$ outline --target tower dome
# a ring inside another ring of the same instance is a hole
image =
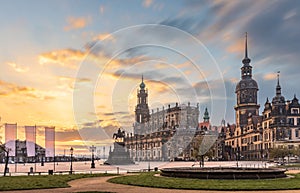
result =
[[[140,89],[145,89],[145,85],[143,81],[143,74],[142,76],[142,82],[140,84]]]

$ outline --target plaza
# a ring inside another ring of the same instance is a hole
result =
[[[86,173],[109,173],[116,174],[118,173],[123,174],[129,172],[139,172],[148,171],[149,166],[152,171],[156,167],[159,169],[163,168],[178,167],[199,167],[199,162],[136,162],[136,164],[130,165],[104,165],[102,160],[96,160],[95,163],[95,168],[91,170],[91,162],[73,162],[73,174]],[[41,166],[41,163],[11,164],[8,165],[9,169],[9,175],[13,176],[22,175],[28,175],[28,172],[30,172],[30,168],[32,167],[35,174],[33,175],[39,175],[40,172],[42,176],[43,175],[48,175],[48,170],[54,170],[54,174],[68,174],[70,170],[70,162],[58,162],[54,163],[52,162],[48,162]],[[238,161],[240,162],[233,161],[223,161],[221,162],[217,161],[215,162],[205,162],[205,167],[236,167],[238,162],[239,167],[244,167],[261,168],[273,166],[276,164],[258,161]],[[3,172],[4,168],[4,164],[0,164],[0,171]]]

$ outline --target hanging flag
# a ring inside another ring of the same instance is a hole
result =
[[[55,127],[45,127],[45,139],[46,157],[54,157],[55,153]]]
[[[7,124],[6,122],[5,127],[5,144],[6,148],[10,149],[9,150],[9,156],[15,156],[16,154],[16,146],[17,130],[17,124]]]
[[[35,151],[36,135],[36,126],[25,126],[26,139],[26,143],[27,155],[29,157],[34,157],[35,155]]]

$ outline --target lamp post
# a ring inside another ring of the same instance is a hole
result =
[[[70,159],[71,157],[70,164],[70,174],[74,173],[73,172],[73,168],[72,163],[73,165],[72,161],[73,163],[73,149],[71,146],[70,151]]]
[[[94,152],[96,148],[93,144],[90,148],[92,152],[92,158],[91,162],[92,160],[91,167],[91,168],[95,168],[94,157]]]

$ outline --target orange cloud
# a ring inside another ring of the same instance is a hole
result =
[[[7,64],[13,68],[16,72],[25,73],[23,72],[28,72],[29,68],[27,67],[22,66],[17,64],[13,62],[7,62]]]
[[[227,48],[226,50],[230,53],[242,53],[240,52],[244,51],[244,41],[245,40],[241,39],[240,40],[233,44],[228,47]]]
[[[111,41],[115,40],[113,36],[109,33],[103,33],[101,34],[100,34],[95,37],[94,36],[94,40],[105,40],[103,39],[109,40],[113,40]]]
[[[20,86],[16,84],[7,82],[0,80],[0,96],[12,96],[12,95],[20,97],[20,96],[29,98],[46,100],[53,99],[55,99],[55,96],[50,94],[49,93],[44,91],[40,91],[36,89],[29,87],[24,86]]]
[[[263,78],[265,79],[263,80],[273,80],[277,78],[277,74],[275,73],[267,73],[269,74],[265,74]]]
[[[35,91],[35,89],[29,87],[25,87],[17,85],[13,83],[10,83],[0,80],[0,91],[1,89],[0,95],[5,96],[12,95],[10,94],[23,93],[29,93],[33,91]]]
[[[85,17],[77,17],[79,18],[72,17],[68,17],[67,20],[67,26],[64,27],[65,32],[66,31],[70,31],[71,30],[83,28],[89,24],[91,23],[91,17],[83,18]]]
[[[42,64],[50,63],[54,63],[70,68],[76,68],[77,66],[76,64],[72,63],[70,63],[70,61],[75,60],[83,60],[86,54],[82,51],[71,49],[66,49],[62,50],[59,50],[41,54],[39,57],[39,63]]]

